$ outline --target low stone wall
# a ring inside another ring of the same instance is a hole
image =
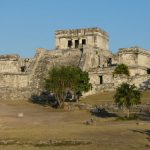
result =
[[[115,90],[114,83],[108,83],[104,84],[96,85],[96,89],[94,90],[99,91],[114,91]]]
[[[150,113],[150,103],[148,103],[144,104],[134,105],[134,106],[130,108],[130,112],[139,113],[145,113],[143,112],[148,113]],[[113,104],[105,104],[97,106],[97,108],[103,109],[101,108],[103,108],[108,111],[111,112],[115,112],[113,113],[120,111],[121,109],[118,108],[117,105],[112,103]],[[121,110],[123,111],[123,109]]]
[[[125,83],[133,84],[139,88],[142,87],[140,86],[150,80],[150,75],[143,75],[129,76],[129,77],[125,75],[118,75],[114,77],[114,86],[115,88],[119,86],[120,84]]]
[[[1,88],[0,91],[0,100],[27,100],[31,97],[32,93],[32,90],[31,89],[23,88]]]
[[[148,86],[144,88],[147,89],[149,89],[150,85],[149,80],[150,82],[150,75],[144,75],[140,76],[136,76],[132,78],[132,83],[136,85],[137,87],[141,88],[142,86],[146,86],[146,85]]]
[[[5,87],[18,88],[27,87],[29,83],[29,79],[28,81],[29,77],[28,74],[23,74],[23,73],[21,74],[0,74],[0,89],[1,87]]]

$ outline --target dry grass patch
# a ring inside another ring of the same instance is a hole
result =
[[[113,103],[114,101],[113,97],[115,93],[114,91],[110,92],[99,92],[95,94],[91,95],[81,99],[81,102],[88,104],[95,105],[103,104],[108,103]],[[150,91],[143,91],[142,93],[141,102],[144,103],[150,103]]]
[[[113,96],[115,92],[98,92],[98,93],[91,95],[81,99],[81,103],[82,102],[93,105],[97,104],[112,103],[113,101]]]
[[[0,144],[0,150],[76,150],[80,149],[85,150],[108,150],[112,149],[123,150],[147,150],[150,145],[149,139],[148,141],[149,136],[141,132],[133,132],[136,131],[144,131],[149,130],[150,122],[146,121],[140,121],[137,125],[137,121],[115,121],[115,118],[102,118],[93,116],[87,111],[69,111],[59,110],[53,109],[49,107],[45,107],[27,102],[28,101],[10,101],[4,102],[0,101],[0,140],[16,140],[21,142],[18,144],[6,145]],[[99,93],[95,95],[90,96],[82,100],[82,101],[93,105],[108,102],[112,102],[113,92],[108,93],[104,92],[105,93]],[[47,145],[43,146],[36,144],[40,141],[49,141],[47,140],[70,141],[90,141],[92,144],[66,145],[61,144],[55,145]],[[86,125],[82,123],[90,118],[94,118],[94,125]],[[149,98],[149,92],[144,92],[144,100],[147,102]],[[21,112],[25,115],[20,119],[17,114]],[[30,143],[30,142],[35,144],[21,144],[22,143]]]

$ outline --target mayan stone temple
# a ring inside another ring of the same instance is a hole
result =
[[[127,82],[131,84],[135,84],[138,88],[146,90],[146,89],[150,89],[150,51],[137,47],[124,48],[120,48],[116,54],[113,54],[109,49],[109,37],[108,33],[99,28],[88,28],[84,29],[60,30],[56,31],[55,35],[56,45],[55,49],[51,50],[44,49],[38,48],[34,57],[32,58],[22,58],[18,55],[14,54],[4,55],[0,55],[0,97],[5,100],[6,99],[26,99],[30,98],[32,94],[39,94],[43,89],[43,80],[47,74],[48,70],[55,66],[68,65],[72,65],[77,66],[86,71],[89,72],[90,82],[92,83],[93,89],[89,93],[94,93],[101,90],[102,91],[113,90],[119,85],[123,82]],[[122,63],[126,64],[129,67],[130,75],[129,77],[121,75],[122,76],[113,76],[113,72],[117,65]]]

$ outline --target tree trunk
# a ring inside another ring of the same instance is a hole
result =
[[[131,110],[127,109],[127,118],[131,117],[130,116],[130,111]]]
[[[59,94],[60,95],[56,95],[56,97],[58,104],[58,108],[62,108],[64,101],[61,95]]]
[[[65,99],[63,92],[62,95],[61,93],[59,98],[60,102],[60,107],[58,108],[63,108]]]

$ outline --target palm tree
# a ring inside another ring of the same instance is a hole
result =
[[[125,107],[127,111],[127,116],[129,119],[130,115],[130,108],[134,105],[139,104],[141,101],[140,102],[141,98],[141,92],[137,89],[135,85],[130,85],[127,83],[123,83],[119,86],[121,87],[118,87],[114,96],[115,102],[119,107]]]

